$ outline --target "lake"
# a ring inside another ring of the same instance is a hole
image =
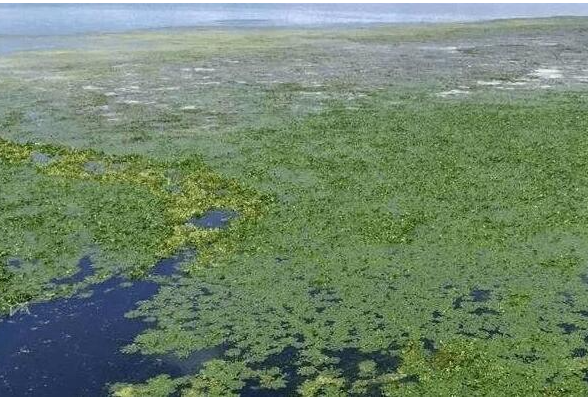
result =
[[[542,17],[560,15],[588,15],[588,4],[1,4],[0,9],[0,35],[38,36],[75,34],[94,32],[115,32],[139,29],[200,26],[317,26],[343,24],[404,23],[454,21],[470,21],[500,18],[525,17]]]
[[[544,17],[562,15],[588,15],[588,4],[0,4],[0,54],[8,54],[16,51],[74,47],[82,45],[77,35],[88,33],[107,33],[146,29],[198,27],[310,27],[435,22],[470,21],[519,17]]]
[[[126,313],[134,308],[137,303],[153,297],[159,289],[157,278],[167,277],[171,279],[180,273],[179,266],[195,257],[195,251],[185,250],[176,255],[162,260],[155,265],[148,279],[133,281],[128,281],[120,277],[113,277],[101,283],[91,285],[85,295],[33,304],[7,318],[0,317],[0,330],[2,337],[0,344],[0,396],[92,396],[108,394],[108,384],[120,381],[139,382],[160,374],[179,376],[197,371],[203,362],[220,354],[218,349],[196,352],[184,359],[167,356],[160,357],[123,353],[122,347],[131,343],[136,336],[151,325],[144,321],[126,318]],[[239,214],[230,210],[211,210],[200,216],[195,216],[187,222],[204,229],[224,229]],[[73,276],[51,282],[54,285],[81,283],[94,272],[90,257],[83,257],[78,264],[79,272]]]

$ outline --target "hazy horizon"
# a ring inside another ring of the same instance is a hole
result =
[[[470,21],[509,18],[562,16],[588,16],[588,4],[458,4],[4,4],[0,5],[0,35],[11,36],[36,36],[69,35],[84,33],[117,32],[141,29],[214,26],[250,26],[269,27],[383,24],[400,23]]]

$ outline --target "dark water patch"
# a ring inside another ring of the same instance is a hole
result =
[[[325,356],[332,358],[335,362],[334,366],[341,371],[341,376],[350,384],[358,380],[393,372],[397,371],[400,364],[400,358],[390,353],[401,348],[394,344],[389,347],[389,352],[363,352],[356,348],[347,348],[335,351],[325,351]],[[271,356],[263,363],[256,366],[258,368],[269,368],[278,366],[285,375],[286,381],[286,387],[278,389],[262,389],[256,381],[250,381],[241,392],[241,396],[263,397],[270,396],[296,396],[296,390],[306,378],[298,374],[298,366],[297,362],[299,349],[292,345],[279,353]],[[375,383],[367,388],[367,396],[382,396],[379,385]],[[367,362],[373,363],[374,368],[367,372],[361,370],[360,365]],[[346,389],[351,390],[351,386]]]
[[[10,257],[12,258],[8,258],[7,262],[7,266],[11,268],[17,269],[21,267],[22,263],[22,259],[21,261],[20,259],[15,257]]]
[[[408,375],[404,377],[400,379],[399,378],[399,382],[403,384],[415,384],[420,382],[418,375]]]
[[[70,298],[31,306],[27,314],[18,314],[0,324],[0,358],[2,362],[0,369],[0,395],[71,396],[98,395],[105,394],[106,383],[120,381],[141,381],[160,373],[171,373],[175,375],[180,372],[156,358],[149,358],[138,355],[125,355],[120,352],[121,347],[131,342],[146,326],[143,322],[126,319],[123,315],[139,301],[148,299],[158,291],[158,285],[153,282],[135,282],[131,287],[122,287],[122,278],[113,278],[92,287],[93,295],[89,298]]]
[[[459,309],[463,308],[464,297],[463,296],[459,296],[455,298],[452,304],[453,305],[453,309]]]
[[[188,220],[188,224],[189,224],[206,229],[219,229],[226,228],[232,220],[238,217],[238,212],[231,210],[222,210],[212,210],[208,211],[201,216],[197,216],[193,217]]]
[[[17,270],[21,268],[23,264],[23,261],[19,258],[13,257],[11,257],[6,260],[6,266],[9,270],[13,271]],[[1,264],[0,267],[2,267]]]
[[[327,352],[326,354],[339,360],[337,366],[342,372],[342,374],[350,383],[362,377],[359,366],[363,362],[369,361],[374,363],[376,368],[373,373],[377,375],[394,372],[398,369],[401,360],[398,356],[382,352],[363,352],[356,348],[347,348],[342,350]]]
[[[469,293],[469,297],[464,295],[460,295],[456,297],[453,301],[452,306],[453,304],[453,309],[463,309],[464,303],[467,302],[477,303],[481,302],[485,302],[489,300],[491,296],[491,290],[474,289]]]
[[[421,338],[421,343],[423,344],[423,348],[428,351],[428,352],[433,353],[437,351],[437,348],[434,341],[428,338]]]
[[[258,380],[248,380],[240,393],[241,396],[250,397],[292,396],[296,394],[296,390],[305,378],[298,374],[298,365],[295,363],[299,355],[299,349],[294,346],[285,347],[281,352],[269,356],[264,362],[253,366],[256,369],[267,369],[278,366],[284,375],[286,383],[283,388],[275,389],[271,389],[260,387]],[[302,342],[302,337],[298,339]]]
[[[340,303],[342,300],[335,290],[327,288],[313,288],[308,291],[309,295],[314,301],[325,304],[334,303]]]
[[[561,328],[564,334],[570,334],[574,332],[579,330],[579,327],[574,324],[570,323],[561,323],[557,325],[557,326]]]
[[[475,332],[467,331],[462,323],[460,324],[456,333],[457,334],[468,337],[473,338],[485,339],[486,340],[492,339],[497,336],[510,336],[505,334],[505,333],[501,331],[500,327],[497,326],[489,328],[482,327]]]
[[[89,256],[84,256],[78,263],[79,271],[75,274],[69,277],[59,279],[55,279],[50,282],[58,285],[63,284],[72,284],[82,282],[86,278],[93,274],[93,266],[91,260]]]
[[[480,328],[480,332],[481,331],[486,333],[486,337],[482,337],[485,339],[491,339],[497,336],[505,336],[504,332],[501,331],[499,327],[495,327],[491,328]]]
[[[470,296],[471,296],[473,302],[485,302],[489,300],[491,295],[491,291],[489,290],[488,290],[475,289],[470,292]]]
[[[175,274],[179,272],[179,267],[183,264],[190,261],[195,259],[196,255],[196,251],[192,249],[186,249],[171,257],[164,259],[160,260],[152,269],[150,275],[153,276],[170,276]]]
[[[443,315],[440,311],[436,310],[432,312],[432,319],[431,321],[435,324],[441,323],[442,322],[441,319],[443,316]]]
[[[580,358],[585,357],[588,355],[588,350],[584,348],[577,348],[572,351],[572,357],[576,358]]]
[[[140,382],[159,374],[167,374],[173,377],[197,370],[203,361],[218,354],[215,350],[199,352],[184,360],[178,360],[168,356],[160,357],[121,353],[121,349],[132,342],[136,336],[150,326],[148,322],[124,317],[126,313],[134,308],[137,303],[149,299],[159,291],[159,285],[151,280],[126,281],[118,276],[90,287],[91,296],[66,298],[30,306],[27,313],[20,313],[0,321],[0,396],[99,396],[107,394],[108,385],[117,382]],[[165,265],[160,275],[167,274],[181,257],[160,262]],[[87,258],[79,263],[86,266],[77,274],[86,274],[91,268]]]
[[[341,370],[341,374],[348,384],[355,382],[361,379],[369,379],[389,373],[396,372],[401,362],[400,357],[390,353],[384,352],[363,352],[356,348],[347,348],[342,350],[334,352],[327,352],[328,356],[333,357],[339,360],[336,366]],[[381,388],[379,384],[375,382],[366,388],[365,396],[382,396]],[[397,349],[397,345],[393,344],[390,349]],[[351,391],[351,386],[346,389]],[[364,364],[364,368],[360,367]]]

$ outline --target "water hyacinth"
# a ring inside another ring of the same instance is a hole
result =
[[[314,396],[365,395],[410,396],[586,395],[588,215],[586,87],[585,17],[469,23],[349,28],[147,31],[79,38],[93,47],[44,52],[41,68],[35,51],[0,57],[0,331],[11,314],[45,301],[68,301],[85,306],[97,295],[91,288],[117,279],[151,283],[149,295],[122,311],[130,323],[147,323],[121,348],[128,357],[174,358],[181,368],[114,382],[102,389],[114,395],[301,395]],[[157,261],[189,252],[179,269]],[[88,276],[78,262],[86,255],[94,264]]]

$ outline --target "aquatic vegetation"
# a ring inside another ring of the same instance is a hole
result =
[[[250,190],[243,189],[233,181],[216,176],[199,159],[177,162],[153,162],[134,156],[114,157],[91,151],[79,151],[48,145],[18,144],[0,140],[0,178],[3,190],[0,199],[3,241],[0,245],[0,257],[4,260],[11,258],[19,261],[17,267],[3,267],[2,277],[3,289],[0,295],[0,312],[7,313],[13,307],[31,301],[54,296],[67,288],[53,286],[49,291],[45,290],[53,279],[69,274],[77,259],[88,252],[94,253],[100,274],[93,279],[103,279],[121,272],[131,277],[143,275],[159,258],[166,257],[183,247],[198,247],[202,262],[206,261],[212,243],[226,233],[197,227],[186,223],[193,215],[202,215],[212,208],[225,208],[235,210],[251,220],[261,212],[262,200]],[[88,163],[100,163],[101,169],[88,170]],[[40,154],[46,162],[39,163]],[[172,186],[178,190],[168,190]]]
[[[299,394],[375,393],[396,394],[507,394],[585,393],[585,358],[572,358],[573,349],[584,346],[585,319],[579,313],[588,305],[582,278],[587,252],[586,216],[580,206],[586,194],[582,166],[586,157],[582,97],[566,94],[546,96],[535,104],[413,103],[387,111],[378,106],[355,111],[337,109],[283,128],[242,132],[231,139],[244,157],[221,161],[228,170],[251,171],[245,181],[263,188],[272,185],[277,201],[257,225],[243,236],[233,252],[219,255],[212,269],[192,271],[173,292],[161,291],[153,300],[140,306],[133,316],[162,316],[157,327],[138,336],[135,350],[162,352],[195,350],[228,343],[227,359],[245,360],[251,368],[277,366]],[[272,171],[277,168],[314,176],[312,181],[276,179]],[[178,303],[197,307],[175,319]],[[284,370],[283,358],[275,356],[285,352],[294,369]],[[412,344],[422,339],[428,343],[426,349]],[[361,351],[352,360],[346,348]],[[563,320],[577,327],[557,327]]]
[[[43,298],[41,291],[52,279],[70,276],[81,251],[97,246],[99,280],[117,273],[144,275],[155,260],[186,246],[196,248],[198,259],[183,266],[183,274],[127,315],[154,322],[123,350],[130,354],[188,356],[202,350],[221,349],[218,357],[184,376],[158,375],[142,383],[120,382],[110,388],[114,395],[461,395],[586,395],[588,307],[588,212],[586,208],[588,148],[585,85],[577,78],[586,64],[584,19],[545,20],[353,30],[224,33],[214,42],[214,32],[154,32],[93,38],[102,44],[84,58],[74,52],[48,53],[46,69],[36,71],[29,55],[16,55],[0,62],[1,87],[17,98],[2,109],[0,150],[1,218],[0,268],[1,304],[5,312],[12,305]],[[210,210],[234,210],[238,215],[224,232],[196,225]],[[532,75],[555,61],[561,77]],[[70,232],[83,232],[75,241],[65,240]],[[56,94],[64,80],[71,88]]]
[[[111,393],[116,396],[161,396],[179,394],[189,397],[205,397],[238,396],[248,383],[257,382],[256,388],[275,390],[283,388],[286,384],[278,368],[255,371],[250,368],[243,362],[231,362],[223,360],[213,360],[205,363],[198,375],[192,378],[186,377],[172,379],[167,375],[163,375],[153,378],[142,384],[117,384],[112,386]]]
[[[139,384],[131,386],[121,385],[114,385],[112,388],[112,395],[120,397],[160,397],[174,395],[180,383],[171,379],[166,375],[160,375],[158,376],[147,380],[145,384]]]
[[[200,364],[218,354],[215,350],[194,354],[186,361],[171,357],[151,357],[138,354],[128,355],[120,351],[123,344],[131,342],[136,335],[147,327],[152,321],[129,320],[124,314],[138,302],[152,297],[159,289],[160,285],[172,283],[185,259],[181,256],[165,259],[157,263],[152,273],[146,279],[129,281],[119,277],[113,277],[105,281],[87,286],[81,293],[71,297],[64,297],[47,302],[30,304],[20,312],[1,320],[2,338],[0,345],[0,379],[3,383],[0,387],[0,395],[10,396],[26,393],[30,395],[57,395],[80,396],[108,393],[108,384],[120,380],[144,381],[158,374],[168,374],[177,378],[197,371]],[[80,282],[93,272],[92,264],[87,256],[79,262],[83,272],[67,279],[71,283]]]

